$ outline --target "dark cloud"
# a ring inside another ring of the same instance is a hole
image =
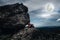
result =
[[[28,0],[0,0],[0,5],[5,5],[10,4],[19,3],[23,3]]]

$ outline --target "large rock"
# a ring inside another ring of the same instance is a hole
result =
[[[0,35],[6,35],[15,33],[24,28],[27,23],[31,21],[30,20],[28,12],[28,8],[21,3],[22,4],[17,3],[15,4],[8,5],[0,6]]]
[[[11,38],[11,40],[60,40],[60,34],[48,31],[35,29],[36,28],[24,28],[24,29],[19,31],[18,33],[14,34]]]

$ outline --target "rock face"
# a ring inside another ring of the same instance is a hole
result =
[[[24,29],[26,24],[29,22],[30,22],[30,18],[28,13],[28,8],[21,3],[21,4],[17,3],[16,4],[11,4],[11,5],[4,5],[4,6],[0,6],[0,38],[4,39],[5,40],[5,38],[8,36],[9,37],[9,35],[11,36],[12,35],[18,32],[19,30]],[[1,39],[0,40],[1,40]]]
[[[11,40],[60,40],[60,34],[55,33],[46,31],[44,30],[40,30],[33,28],[23,28],[25,29],[21,30],[17,33],[12,36]]]
[[[36,33],[36,29],[32,28],[23,28],[25,29],[21,30],[17,33],[13,35],[11,39],[13,40],[33,40],[35,38],[32,39],[32,35],[35,31]]]

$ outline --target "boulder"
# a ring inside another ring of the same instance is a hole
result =
[[[24,5],[21,3],[22,4],[17,3],[16,4],[12,4],[1,6],[0,7],[0,35],[6,35],[15,33],[24,28],[26,24],[27,26],[28,22],[30,22],[30,18],[28,12],[28,8]]]

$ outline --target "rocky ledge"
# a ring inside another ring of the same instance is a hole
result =
[[[60,40],[60,34],[56,33],[50,32],[43,30],[39,30],[35,28],[25,28],[21,30],[20,29],[20,33],[19,31],[18,33],[13,35],[12,38],[12,40]]]

